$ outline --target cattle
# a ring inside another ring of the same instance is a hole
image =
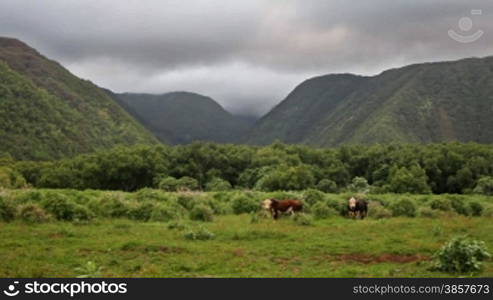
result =
[[[355,218],[360,217],[360,219],[364,219],[367,215],[368,211],[368,203],[364,200],[351,197],[348,202],[348,208],[349,216]]]
[[[288,199],[290,200],[265,199],[262,203],[263,208],[270,211],[271,215],[272,215],[273,219],[277,219],[280,213],[288,213],[293,214],[302,210],[303,206],[303,203],[299,200],[294,200]]]

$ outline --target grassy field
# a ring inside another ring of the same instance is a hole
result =
[[[266,193],[250,191],[238,191],[207,193],[169,193],[147,189],[132,193],[96,191],[50,190],[0,190],[0,277],[72,277],[81,275],[111,277],[407,277],[478,276],[493,277],[493,259],[485,261],[482,271],[471,274],[454,274],[431,271],[433,254],[452,238],[461,235],[484,241],[491,253],[493,249],[493,198],[476,195],[365,195],[370,202],[369,219],[355,220],[344,217],[348,194],[326,194],[309,190],[291,193]],[[309,225],[287,216],[275,221],[255,213],[261,200],[268,197],[292,197],[304,200],[306,214],[302,215]],[[214,237],[207,240],[189,239],[202,231]]]
[[[358,221],[337,217],[317,221],[311,226],[298,225],[288,218],[276,221],[264,219],[255,224],[251,224],[249,215],[228,215],[218,217],[210,223],[188,221],[187,227],[203,226],[215,234],[215,239],[205,241],[187,240],[184,236],[185,230],[169,229],[166,223],[141,222],[122,219],[102,219],[83,225],[66,222],[54,222],[30,225],[17,221],[0,224],[0,277],[69,277],[83,275],[75,270],[93,260],[101,270],[100,275],[106,277],[419,277],[454,276],[458,275],[429,271],[431,255],[451,237],[462,234],[484,240],[489,248],[493,250],[493,223],[491,219],[456,216],[435,219],[423,218],[396,218]],[[461,275],[493,277],[493,261],[485,262],[482,273]]]

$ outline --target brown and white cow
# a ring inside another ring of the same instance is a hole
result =
[[[262,203],[263,208],[270,211],[271,215],[272,215],[273,219],[277,219],[279,215],[279,213],[289,213],[293,214],[302,210],[303,206],[303,203],[299,200],[294,200],[290,199],[286,200],[268,199],[265,199]]]
[[[367,216],[368,209],[368,205],[366,201],[361,199],[357,199],[353,197],[351,197],[348,202],[348,208],[349,216],[354,218],[359,216],[362,220],[363,219]]]

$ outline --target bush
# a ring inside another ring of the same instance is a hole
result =
[[[492,196],[493,194],[493,177],[483,177],[479,179],[473,191],[474,193],[481,194],[489,196]]]
[[[375,219],[389,218],[392,217],[392,212],[388,209],[383,206],[378,202],[374,201],[371,201],[369,205],[368,212],[368,216]]]
[[[453,195],[455,196],[449,196],[448,198],[450,201],[451,205],[455,212],[456,212],[461,215],[468,216],[471,214],[470,207],[466,205],[466,203],[463,197],[457,196]]]
[[[490,206],[487,206],[484,210],[482,215],[485,217],[493,218],[493,205],[488,205]]]
[[[452,205],[450,200],[448,199],[440,198],[436,198],[438,199],[434,199],[430,202],[430,206],[432,209],[444,211],[451,211],[452,209]]]
[[[8,202],[4,199],[4,198],[0,196],[0,221],[3,221],[8,222],[13,220],[15,215],[15,210],[12,204]]]
[[[227,181],[217,177],[215,177],[207,183],[205,187],[206,191],[227,191],[232,189],[232,188],[231,184]]]
[[[311,207],[311,211],[312,213],[316,219],[324,219],[338,215],[338,211],[328,206],[327,205],[326,203],[322,202],[318,202]]]
[[[150,220],[156,222],[167,222],[173,220],[175,220],[181,218],[180,210],[177,205],[173,206],[168,204],[159,204],[154,207],[150,216]]]
[[[51,220],[51,217],[43,208],[36,204],[27,204],[21,205],[18,209],[18,218],[23,221],[29,223],[41,223],[46,222]]]
[[[12,189],[21,188],[27,185],[26,181],[22,175],[20,173],[13,169],[9,167],[4,167],[0,166],[0,188],[7,188]]]
[[[484,242],[475,240],[471,240],[464,236],[460,236],[453,239],[443,246],[435,255],[435,262],[432,268],[435,270],[451,273],[466,273],[478,271],[481,269],[482,261],[490,257],[490,256],[485,247]]]
[[[177,198],[177,200],[178,204],[188,210],[192,209],[196,204],[197,202],[194,196],[190,193],[180,193]]]
[[[213,220],[213,213],[212,209],[208,206],[201,204],[199,204],[192,209],[190,213],[190,219],[195,220],[208,222],[212,222]]]
[[[143,221],[147,221],[149,220],[154,209],[154,204],[147,202],[143,203],[139,203],[136,205],[130,208],[128,212],[128,216],[130,219]]]
[[[238,195],[233,199],[232,204],[232,208],[234,213],[236,214],[249,213],[256,212],[259,208],[259,203],[254,199],[248,197],[244,195]]]
[[[184,191],[191,191],[198,190],[199,186],[198,181],[193,178],[185,176],[179,179],[177,179],[173,177],[167,177],[161,180],[158,185],[159,189],[161,189],[169,192]]]
[[[170,222],[167,227],[168,229],[172,230],[176,229],[177,230],[183,230],[187,228],[187,225],[181,221],[172,221],[174,222]]]
[[[313,221],[312,217],[306,214],[302,213],[296,213],[298,214],[294,214],[293,219],[294,222],[299,225],[305,226],[309,226],[313,225]]]
[[[310,205],[314,205],[316,203],[323,202],[325,199],[325,194],[315,189],[308,189],[303,193],[303,197],[304,201]]]
[[[135,199],[140,202],[143,201],[149,201],[147,200],[156,201],[166,201],[167,199],[163,192],[149,188],[145,188],[138,190],[134,195]]]
[[[158,188],[162,190],[170,192],[174,192],[177,191],[178,187],[178,181],[176,178],[172,177],[167,177],[163,179],[158,183]]]
[[[336,193],[337,191],[337,185],[334,181],[327,179],[321,179],[316,186],[317,189],[325,193]]]
[[[189,240],[210,240],[215,238],[215,235],[210,231],[203,227],[199,227],[198,229],[194,230],[187,230],[189,231],[185,232],[184,237]]]
[[[418,216],[428,218],[436,218],[440,216],[441,215],[441,211],[436,210],[429,207],[423,206],[418,209]]]
[[[484,208],[482,204],[478,202],[474,201],[472,202],[470,202],[469,205],[470,212],[472,216],[481,216],[483,213]]]
[[[392,215],[398,217],[396,216],[415,217],[416,215],[416,207],[414,203],[414,202],[408,199],[401,199],[397,201],[396,201],[391,204],[390,209],[392,211]]]
[[[339,213],[337,214],[344,215],[347,213],[347,202],[344,200],[340,200],[334,199],[328,198],[330,199],[327,199],[326,203],[328,207],[333,209]]]
[[[78,204],[75,204],[73,212],[73,216],[72,220],[75,221],[88,221],[95,217],[94,216],[93,212],[86,207]]]
[[[97,207],[93,208],[93,211],[99,211],[104,216],[116,218],[128,216],[130,208],[127,203],[120,199],[113,196],[109,198],[103,198],[95,205],[100,204],[99,208]],[[92,208],[92,205],[89,206]]]
[[[348,186],[348,190],[352,192],[361,193],[363,193],[364,194],[369,192],[370,188],[370,187],[366,179],[367,178],[359,177],[354,177],[350,185]]]
[[[50,192],[45,194],[45,198],[42,202],[42,206],[58,220],[70,221],[74,219],[75,212],[77,208],[77,205],[66,197],[66,196],[59,193]]]

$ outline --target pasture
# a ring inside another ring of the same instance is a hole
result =
[[[450,238],[465,234],[485,242],[489,250],[493,250],[493,225],[491,211],[493,200],[483,196],[431,195],[367,195],[370,201],[369,218],[362,220],[353,220],[334,213],[334,204],[343,205],[347,195],[318,194],[308,191],[289,194],[233,191],[214,193],[164,193],[152,190],[146,190],[134,193],[56,190],[3,190],[0,195],[4,221],[0,221],[0,277],[72,277],[81,275],[111,277],[421,277],[472,276],[493,277],[493,262],[490,258],[484,264],[482,271],[471,274],[450,274],[430,270],[432,256]],[[306,223],[286,215],[275,221],[254,212],[263,197],[284,196],[298,197],[307,203]],[[400,211],[392,208],[392,204],[402,198],[411,201],[416,207],[415,216],[392,216]],[[483,209],[479,215],[474,216],[473,210],[461,213],[461,207],[467,210],[471,202],[478,203]],[[317,207],[329,207],[325,215],[317,211]],[[382,214],[372,216],[372,203],[377,203],[373,208]],[[199,238],[202,230],[208,234],[204,239]],[[88,268],[88,262],[94,262],[95,269]]]

